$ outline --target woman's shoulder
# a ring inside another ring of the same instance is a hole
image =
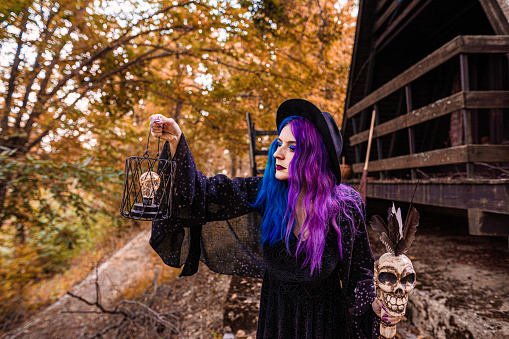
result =
[[[364,206],[364,202],[358,191],[357,191],[351,186],[347,184],[340,184],[336,186],[335,193],[335,198],[343,202],[347,205],[347,207],[353,208],[356,210],[362,210]]]

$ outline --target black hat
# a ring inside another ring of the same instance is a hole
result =
[[[335,121],[331,114],[326,112],[321,112],[315,105],[308,101],[301,99],[289,99],[282,103],[278,108],[276,122],[278,129],[280,125],[287,117],[294,116],[299,116],[307,119],[315,126],[321,135],[328,150],[331,168],[336,178],[336,182],[337,184],[341,183],[340,157],[342,151],[343,143],[341,134]]]

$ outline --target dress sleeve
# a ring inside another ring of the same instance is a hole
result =
[[[259,242],[259,222],[258,211],[248,203],[255,201],[261,177],[231,179],[224,175],[218,175],[208,178],[197,169],[192,155],[187,145],[184,135],[182,135],[174,156],[172,160],[176,162],[176,169],[172,195],[172,214],[169,219],[153,222],[150,244],[166,264],[175,267],[184,266],[181,275],[191,275],[196,272],[200,259],[212,270],[219,273],[249,276],[261,276],[263,271],[262,251]],[[168,144],[165,143],[160,158],[170,158]]]
[[[346,289],[347,299],[351,308],[352,325],[355,338],[378,338],[379,334],[379,319],[372,309],[372,303],[375,297],[373,279],[374,259],[368,237],[364,216],[360,213],[356,213],[355,219],[355,227],[349,235],[343,254],[351,257],[347,270],[349,274],[343,277],[348,277],[348,282]]]

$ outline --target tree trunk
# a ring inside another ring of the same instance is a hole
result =
[[[231,177],[233,178],[237,176],[237,156],[232,152],[230,152],[231,164]]]
[[[1,230],[3,223],[5,215],[4,214],[4,204],[7,192],[7,189],[13,175],[9,174],[8,174],[5,179],[1,180],[0,183],[0,230]]]

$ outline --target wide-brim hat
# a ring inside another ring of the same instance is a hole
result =
[[[336,182],[337,184],[341,183],[340,159],[343,146],[343,142],[341,134],[335,121],[331,114],[327,112],[323,112],[313,104],[311,102],[301,99],[289,99],[282,103],[277,110],[276,124],[279,131],[280,124],[288,117],[293,116],[297,116],[305,118],[311,122],[317,129],[322,137],[325,144],[328,150],[331,168],[336,178]]]

